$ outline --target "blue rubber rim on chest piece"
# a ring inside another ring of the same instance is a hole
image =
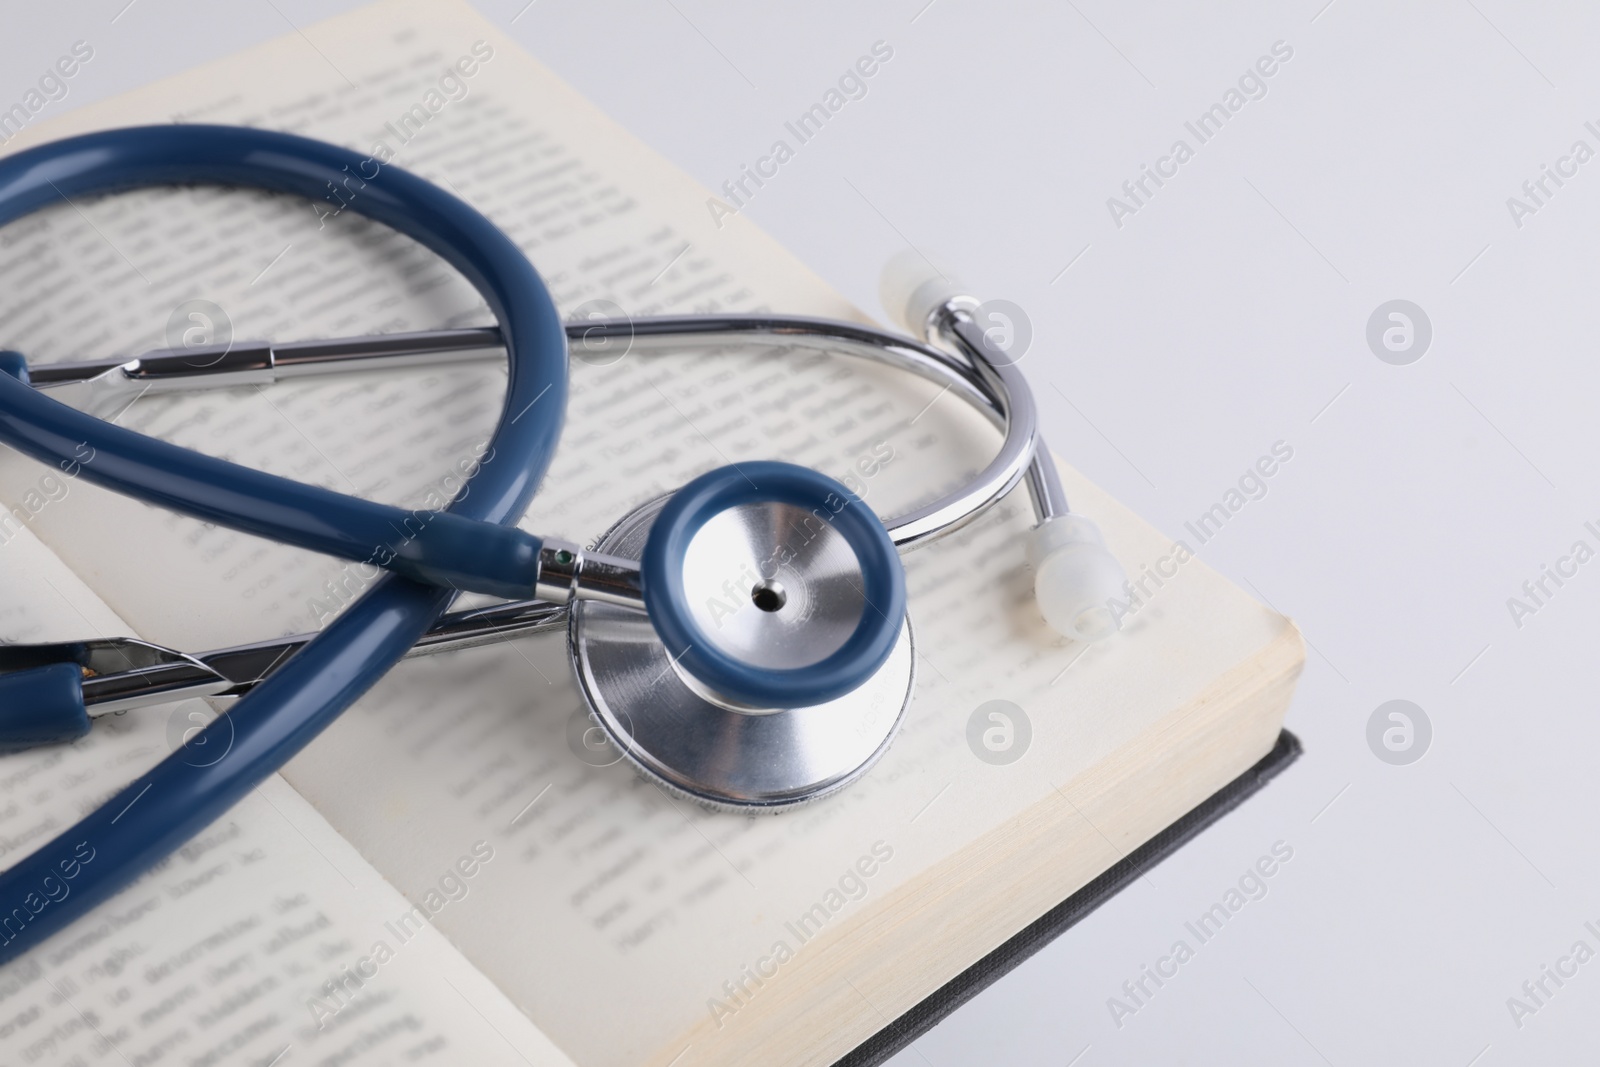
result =
[[[698,477],[673,494],[654,521],[640,562],[646,609],[657,634],[676,663],[717,694],[760,709],[806,707],[842,697],[868,680],[886,661],[898,640],[906,609],[905,576],[897,550],[877,514],[842,485],[818,471],[788,463],[761,461],[720,468]],[[683,574],[687,550],[696,533],[714,516],[733,507],[762,502],[780,502],[812,512],[842,535],[860,563],[865,604],[856,629],[840,648],[814,664],[793,668],[752,666],[714,645],[691,614]]]
[[[423,179],[344,148],[301,137],[241,127],[176,125],[112,130],[53,142],[0,159],[0,226],[43,207],[125,189],[179,183],[238,186],[291,194],[316,202],[342,189],[344,206],[402,233],[441,256],[483,296],[502,329],[510,366],[503,409],[480,465],[439,521],[511,528],[523,513],[554,455],[567,399],[567,360],[564,327],[542,281],[519,248],[478,211]],[[107,899],[217,818],[295,755],[401,658],[449,605],[454,591],[390,573],[232,709],[67,830],[0,874],[0,965]],[[277,501],[239,491],[217,503],[230,509],[262,509],[262,523],[314,522],[324,504],[382,520],[381,505],[260,479],[269,477],[154,441],[109,434],[117,454],[101,453],[102,482],[149,497],[165,471],[169,481],[158,502],[174,507],[223,476],[244,478],[243,486],[274,485]],[[75,429],[102,435],[115,430],[34,394],[19,378],[0,376],[0,417],[6,441],[48,462],[74,457]]]

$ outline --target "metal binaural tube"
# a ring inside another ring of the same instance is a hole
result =
[[[191,697],[240,697],[267,678],[317,635],[307,633],[189,655],[137,640],[113,638],[91,643],[86,665],[82,686],[84,703],[91,718]],[[407,658],[474,647],[566,627],[567,607],[541,600],[525,600],[447,613],[404,654]],[[7,669],[19,669],[32,663],[27,654],[37,648],[40,662],[70,661],[72,649],[54,646],[5,646]]]
[[[1008,422],[1029,425],[1034,441],[1033,459],[1025,473],[1036,520],[1039,524],[1068,513],[1069,508],[1053,458],[1037,430],[1037,408],[1024,376],[1005,352],[996,347],[962,302],[958,300],[948,303],[938,311],[932,324],[933,332],[966,354],[981,377],[993,384],[1009,399]]]
[[[989,419],[1005,436],[994,458],[968,485],[884,523],[896,545],[909,550],[953,532],[982,514],[1026,477],[1036,515],[1043,519],[1066,511],[1062,492],[1047,451],[1036,448],[1037,432],[1032,396],[1020,372],[987,353],[986,340],[967,314],[953,310],[950,330],[940,338],[964,356],[863,324],[797,316],[759,315],[670,316],[580,321],[565,324],[569,343],[592,343],[595,339],[624,341],[642,353],[697,347],[737,347],[760,343],[872,359],[940,385]],[[271,344],[269,359],[261,358],[262,345],[234,345],[250,355],[220,359],[210,352],[159,350],[130,361],[108,360],[40,365],[29,369],[33,384],[49,389],[96,379],[101,389],[124,393],[129,399],[146,391],[241,384],[246,373],[250,384],[273,380],[356,371],[434,365],[486,358],[498,352],[502,339],[497,326]]]

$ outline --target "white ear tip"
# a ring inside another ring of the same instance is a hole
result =
[[[1035,595],[1040,610],[1048,624],[1060,634],[1082,641],[1099,641],[1116,633],[1121,623],[1110,605],[1124,595],[1125,572],[1118,561],[1105,547],[1098,529],[1091,521],[1073,514],[1052,519],[1029,532],[1028,557],[1035,570]]]
[[[885,265],[880,278],[880,300],[890,319],[918,338],[925,337],[927,322],[933,312],[953,297],[962,295],[961,285],[951,272],[913,249],[906,249],[892,257]]]

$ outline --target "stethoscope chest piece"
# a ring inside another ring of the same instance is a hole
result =
[[[645,777],[680,795],[722,809],[777,811],[821,798],[862,776],[888,748],[911,698],[914,680],[913,638],[905,615],[888,656],[867,680],[843,695],[802,707],[774,708],[727,697],[685,668],[686,655],[674,656],[647,616],[608,603],[586,600],[571,605],[568,645],[576,677],[608,738]],[[875,611],[858,556],[834,523],[819,521],[809,510],[780,501],[760,499],[716,510],[686,537],[676,557],[683,609],[692,617],[696,643],[768,669],[803,669],[845,646],[864,613]],[[644,557],[653,527],[672,497],[661,497],[636,508],[604,535],[594,550],[629,558]]]

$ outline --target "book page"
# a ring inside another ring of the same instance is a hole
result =
[[[544,1037],[283,780],[274,775],[228,814],[123,892],[56,936],[0,968],[0,1047],[5,1063],[331,1063],[359,1053],[368,1062],[568,1065]],[[16,863],[181,743],[185,730],[215,715],[201,702],[192,700],[105,718],[80,742],[0,756],[0,864]],[[0,547],[0,642],[42,642],[127,634],[129,628],[29,531],[11,533]],[[453,867],[435,875],[449,882],[448,909],[472,910],[476,877],[509,857],[508,841],[490,834],[453,843],[475,873],[469,879]],[[88,843],[74,855],[86,866],[96,858]]]
[[[1068,469],[1062,472],[1070,500],[1099,523],[1132,575],[1170,568],[1115,641],[1086,649],[1050,633],[1037,615],[1021,544],[1032,515],[1021,493],[960,534],[905,557],[918,659],[915,697],[894,747],[865,781],[824,802],[775,818],[712,814],[666,795],[584,740],[589,724],[558,634],[405,663],[293,762],[285,775],[400,891],[417,901],[466,835],[507,842],[474,890],[484,906],[441,914],[435,924],[580,1065],[701,1062],[687,1037],[697,1026],[738,1026],[739,1013],[784,977],[783,963],[954,851],[978,840],[1134,739],[1280,633],[1285,624]],[[528,251],[567,315],[612,305],[629,314],[762,309],[843,317],[858,313],[745,220],[709,212],[706,192],[634,140],[464,6],[390,1],[327,22],[282,40],[29,131],[29,141],[102,126],[174,120],[255,123],[376,151],[468,198]],[[201,298],[227,310],[235,337],[281,339],[488,322],[477,296],[433,256],[346,211],[239,191],[160,190],[59,207],[1,231],[0,342],[38,359],[87,358],[160,344],[172,309]],[[987,461],[999,439],[986,422],[932,385],[877,366],[808,355],[577,353],[563,445],[524,527],[589,543],[631,507],[728,461],[782,457],[843,478],[886,515],[958,484]],[[416,506],[483,442],[495,419],[505,375],[491,365],[142,399],[121,422],[179,443],[338,489]],[[315,627],[366,585],[359,569],[183,519],[85,487],[32,525],[108,601],[153,639],[199,649]],[[969,722],[982,704],[1006,699],[1032,724],[1024,758],[1005,766],[983,761],[968,744]],[[95,307],[90,323],[64,311]]]

